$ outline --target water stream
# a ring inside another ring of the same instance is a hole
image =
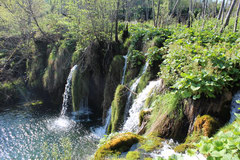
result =
[[[143,74],[145,73],[149,65],[149,62],[147,61],[144,66],[142,72],[135,82],[134,82],[130,88],[130,92],[129,90],[128,96],[125,107],[124,116],[124,123],[126,122],[127,118],[129,115],[129,110],[132,104],[132,102],[133,94],[134,94],[141,79]]]
[[[65,86],[65,90],[63,96],[63,100],[61,114],[59,115],[64,116],[65,116],[67,110],[67,106],[68,107],[71,100],[71,92],[72,76],[73,72],[76,70],[77,66],[76,64],[71,70],[68,76],[66,85]]]
[[[233,97],[231,104],[231,113],[230,111],[231,116],[229,122],[230,123],[232,123],[235,119],[236,118],[235,113],[240,113],[240,102],[239,104],[240,100],[240,91],[238,91]]]
[[[162,87],[163,87],[163,83],[162,79],[158,79],[160,80],[152,81],[145,87],[145,88],[137,97],[134,101],[133,105],[132,105],[130,110],[129,111],[129,116],[126,121],[123,127],[123,131],[126,132],[133,132],[137,131],[139,122],[139,116],[140,112],[143,108],[146,100],[147,99],[150,92],[154,92],[153,89],[158,89]]]
[[[126,56],[123,56],[125,60],[125,64],[124,65],[122,78],[121,82],[122,86],[124,83],[125,75],[127,67],[127,65],[128,55],[124,55]]]

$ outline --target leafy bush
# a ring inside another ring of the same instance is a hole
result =
[[[189,39],[178,39],[173,43],[169,45],[168,54],[165,55],[163,63],[161,66],[161,76],[169,86],[182,94],[184,99],[185,98],[193,96],[194,99],[198,99],[202,94],[208,97],[215,97],[215,95],[220,93],[224,88],[228,88],[234,85],[238,85],[235,83],[240,79],[239,58],[240,58],[238,54],[239,46],[230,44],[225,42],[214,45],[209,44],[205,46],[202,46],[202,43],[194,42],[195,43],[189,42]]]

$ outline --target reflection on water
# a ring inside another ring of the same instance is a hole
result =
[[[96,148],[97,140],[93,138],[87,129],[83,125],[72,120],[67,117],[58,117],[58,113],[54,115],[48,112],[40,111],[42,112],[31,112],[30,109],[23,110],[21,107],[16,109],[6,110],[4,112],[0,112],[0,159],[41,159],[45,158],[52,159],[52,148],[56,147],[60,154],[64,154],[66,151],[66,147],[64,148],[63,140],[68,139],[69,144],[68,148],[71,152],[71,158],[84,160],[85,159],[89,159],[88,155],[92,154]],[[46,153],[46,148],[43,147],[47,144],[49,150]]]

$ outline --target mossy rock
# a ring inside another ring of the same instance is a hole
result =
[[[111,120],[110,124],[108,128],[108,134],[114,132],[118,131],[123,122],[124,118],[125,104],[126,104],[127,96],[127,91],[128,91],[124,85],[119,85],[116,90],[114,97],[114,99],[112,103],[112,107]]]
[[[136,151],[129,151],[126,156],[126,159],[129,160],[139,160],[140,158],[140,152]]]
[[[99,147],[94,156],[94,160],[103,160],[112,155],[119,155],[123,152],[125,152],[129,150],[132,146],[132,145],[140,142],[144,139],[142,137],[132,133],[120,133],[112,138],[104,144],[103,145]]]
[[[150,73],[149,68],[142,76],[137,87],[136,93],[137,91],[137,93],[141,93],[141,92],[147,85],[152,76],[151,71]]]
[[[177,152],[183,153],[188,149],[192,149],[196,147],[192,144],[194,143],[198,143],[201,139],[202,136],[206,136],[209,137],[213,135],[215,133],[219,126],[219,124],[214,118],[209,115],[204,115],[202,116],[198,116],[194,124],[194,130],[192,134],[188,135],[184,143],[177,146],[174,150]]]
[[[213,135],[215,133],[219,126],[219,124],[214,118],[209,115],[205,115],[201,116],[198,116],[196,119],[196,120],[194,124],[194,131],[195,133],[199,133],[205,136],[209,137]]]
[[[196,147],[192,144],[190,144],[186,143],[188,144],[182,143],[184,144],[181,144],[175,147],[174,150],[175,152],[182,153],[186,153],[184,152],[188,149],[192,149]]]
[[[102,104],[103,112],[104,113],[103,118],[105,119],[108,108],[111,106],[111,102],[112,102],[114,97],[114,93],[117,87],[121,80],[122,76],[124,63],[124,59],[122,55],[115,55],[113,59],[110,66],[107,76],[104,89],[104,99]]]
[[[125,84],[129,83],[130,82],[135,78],[136,78],[140,71],[140,67],[135,67],[133,68],[127,67],[127,70],[125,76],[125,81],[124,79]]]
[[[170,92],[169,93],[161,94],[157,96],[155,101],[151,104],[151,108],[153,108],[152,114],[151,115],[150,120],[147,125],[147,129],[146,134],[160,137],[165,138],[171,138],[175,139],[180,140],[186,136],[182,136],[186,134],[182,129],[186,129],[183,126],[185,122],[183,122],[183,111],[181,110],[182,106],[180,97],[177,94]]]
[[[163,139],[159,137],[152,136],[148,136],[142,141],[141,142],[141,147],[140,145],[139,149],[142,149],[146,151],[146,152],[150,152],[155,150],[158,149],[162,148],[163,146],[162,141],[163,143]]]
[[[150,115],[152,110],[141,110],[140,114],[139,115],[139,126],[141,126],[143,121],[145,121],[143,120],[147,118],[144,118],[147,116],[145,115]]]
[[[82,73],[80,68],[78,66],[78,69],[73,73],[72,80],[72,84],[71,88],[72,94],[72,99],[73,111],[78,111],[80,109],[79,107],[82,99],[87,98],[89,93],[89,87],[88,89],[89,83],[89,73],[86,71]]]

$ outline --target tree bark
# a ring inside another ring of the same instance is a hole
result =
[[[189,7],[188,20],[188,27],[191,27],[191,21],[192,17],[191,19],[192,11],[192,0],[189,0]]]
[[[155,27],[156,27],[155,16],[155,9],[154,0],[152,0],[152,7],[153,21]]]
[[[173,15],[180,0],[177,0],[172,10],[170,17],[173,17]]]
[[[156,26],[158,26],[158,22],[160,14],[160,4],[161,0],[158,0],[158,7],[157,5],[158,9],[157,7],[157,12],[156,19],[157,17],[156,22]]]
[[[116,15],[115,20],[115,41],[118,42],[118,16],[119,12],[120,0],[118,0],[117,3]]]
[[[221,28],[220,33],[222,33],[225,27],[228,25],[230,18],[232,12],[236,2],[236,0],[233,0],[230,7],[225,19],[225,20]]]
[[[237,2],[239,3],[238,6],[236,14],[236,18],[234,28],[234,32],[238,31],[237,30],[238,19],[239,15],[240,7],[240,0]]]
[[[224,6],[225,0],[223,0],[222,3],[221,7],[219,11],[217,19],[220,20],[221,18]]]

